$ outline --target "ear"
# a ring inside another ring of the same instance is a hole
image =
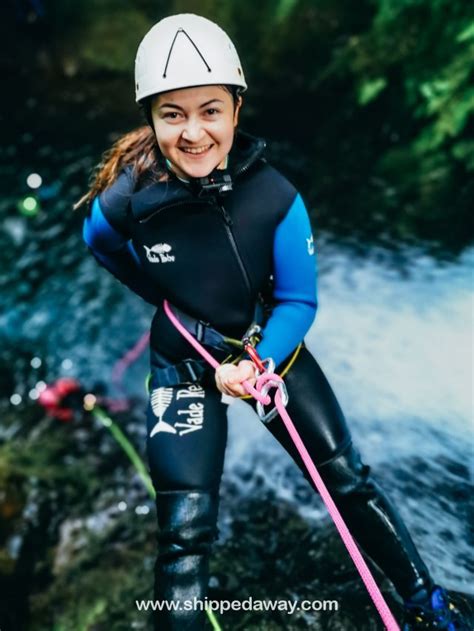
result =
[[[234,128],[237,127],[238,123],[239,114],[241,106],[242,106],[243,100],[241,96],[239,96],[235,107],[233,123],[234,124]]]

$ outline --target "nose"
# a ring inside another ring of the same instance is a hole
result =
[[[182,138],[187,141],[191,143],[195,143],[201,139],[202,135],[202,129],[200,121],[193,117],[189,118],[182,132]]]

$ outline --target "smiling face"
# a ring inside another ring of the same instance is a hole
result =
[[[180,177],[206,177],[215,167],[223,168],[233,142],[235,127],[238,121],[238,115],[242,100],[240,96],[236,107],[231,94],[223,86],[212,85],[181,89],[159,94],[153,101],[151,110],[156,138],[161,152],[172,164],[173,169]]]

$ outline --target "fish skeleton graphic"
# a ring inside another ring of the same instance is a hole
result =
[[[150,434],[150,438],[154,436],[157,432],[177,433],[177,430],[171,425],[163,420],[163,415],[172,402],[173,396],[173,389],[161,387],[154,390],[151,395],[151,406],[154,414],[159,420],[153,428]]]
[[[169,255],[168,253],[171,252],[172,248],[169,244],[165,243],[158,243],[151,247],[143,246],[145,248],[147,257],[150,262],[163,262],[174,261],[174,256]]]

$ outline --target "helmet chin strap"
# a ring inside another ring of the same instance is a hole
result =
[[[217,193],[222,195],[232,190],[232,179],[227,170],[229,159],[228,154],[225,159],[224,167],[221,168],[217,167],[210,172],[207,176],[201,177],[191,177],[187,180],[176,173],[170,160],[166,159],[166,166],[171,173],[193,190],[193,192],[199,196],[203,196],[209,194]]]
[[[177,174],[173,167],[173,165],[170,160],[166,158],[165,160],[167,168],[167,169],[181,181],[185,183],[190,183],[192,179],[186,179],[182,177]]]
[[[173,167],[174,167],[173,163],[168,159],[166,158],[165,162],[168,169],[170,171],[181,181],[186,183],[190,183],[193,179],[197,179],[196,178],[192,178],[186,179],[178,175]],[[228,165],[229,158],[227,154],[225,158],[225,163],[222,169],[227,169]],[[219,169],[218,165],[214,170]]]

